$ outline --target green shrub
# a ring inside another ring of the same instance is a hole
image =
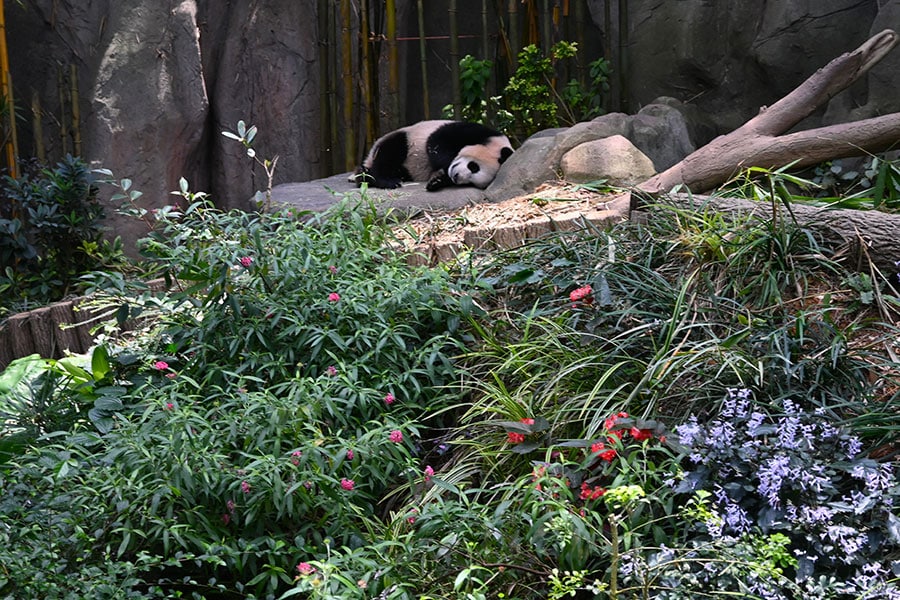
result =
[[[173,287],[167,295],[116,293],[111,288],[97,297],[123,318],[141,317],[127,338],[109,342],[105,373],[118,384],[115,403],[91,377],[92,388],[56,386],[54,392],[100,412],[75,422],[14,463],[19,475],[34,473],[12,485],[31,497],[35,513],[60,516],[41,523],[33,542],[65,536],[67,553],[102,546],[118,561],[134,563],[138,557],[189,557],[180,562],[200,561],[191,574],[203,586],[272,593],[292,582],[297,562],[334,544],[354,549],[365,542],[368,521],[386,510],[380,504],[390,489],[407,484],[421,472],[420,457],[428,443],[428,411],[441,410],[458,395],[446,385],[454,380],[459,318],[446,272],[408,268],[404,257],[390,249],[386,230],[369,204],[340,202],[327,214],[303,222],[288,212],[272,215],[221,212],[194,195],[187,209],[158,211],[159,224],[143,246],[144,254],[162,266]],[[177,589],[182,564],[135,570],[164,589]],[[91,507],[82,513],[64,511],[64,506]],[[83,540],[71,532],[90,532]]]
[[[34,176],[24,175],[17,179],[5,177],[3,194],[7,200],[0,212],[0,293],[3,299],[0,309],[43,304],[63,297],[79,289],[78,278],[89,271],[124,261],[119,241],[109,242],[102,239],[104,211],[97,198],[98,190],[95,177],[81,159],[68,156],[53,169],[46,168]]]

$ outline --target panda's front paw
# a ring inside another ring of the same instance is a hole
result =
[[[361,167],[348,177],[348,181],[359,187],[364,183],[371,185],[374,183],[375,179],[365,167]]]
[[[426,190],[430,192],[439,190],[453,185],[453,181],[447,174],[445,171],[440,171],[431,177],[431,178],[426,185]]]

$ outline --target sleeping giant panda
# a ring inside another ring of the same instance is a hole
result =
[[[365,182],[372,187],[392,189],[399,187],[403,181],[426,182],[426,190],[431,191],[454,185],[471,185],[484,189],[493,181],[500,167],[513,152],[509,139],[497,131],[477,123],[442,120],[430,120],[419,122],[384,135],[375,142],[363,163],[349,179],[359,185]]]

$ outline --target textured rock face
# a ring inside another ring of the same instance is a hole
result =
[[[114,33],[98,61],[96,78],[87,93],[92,117],[83,122],[87,141],[84,159],[114,170],[115,176],[132,178],[135,189],[142,191],[153,206],[170,203],[169,192],[177,188],[178,179],[190,171],[189,165],[200,153],[199,145],[209,108],[201,63],[196,4],[185,0],[166,13],[143,9],[137,3],[117,2],[111,4],[108,14]],[[124,239],[134,239],[147,233],[143,223],[123,219],[115,229]],[[156,32],[152,45],[143,41],[150,30]]]
[[[62,124],[68,129],[68,135],[45,134],[42,141],[50,158],[67,153],[79,154],[92,165],[111,169],[117,178],[131,178],[134,189],[143,192],[142,203],[147,209],[172,203],[169,191],[177,189],[178,179],[183,176],[203,185],[204,137],[210,110],[201,56],[197,3],[192,0],[171,0],[152,4],[135,0],[110,0],[85,3],[32,0],[26,8],[14,7],[6,14],[17,105],[28,105],[31,98],[40,98],[44,120],[50,125]],[[129,244],[148,232],[143,223],[117,216],[108,209],[108,225]],[[31,119],[23,120],[18,136],[27,148],[34,133]],[[80,137],[74,134],[70,124],[74,104],[80,112]]]
[[[212,113],[209,134],[210,169],[210,189],[214,197],[230,207],[249,208],[245,201],[267,185],[264,169],[254,166],[241,145],[220,135],[223,130],[234,130],[239,119],[258,126],[260,132],[253,144],[260,158],[278,158],[275,183],[310,180],[319,173],[319,140],[320,90],[314,2],[231,2],[231,10],[217,10],[219,0],[207,0],[205,33],[209,37],[202,45],[206,70],[214,75],[209,83]]]
[[[660,95],[670,96],[698,107],[713,119],[719,134],[731,131],[756,114],[760,107],[772,104],[836,56],[856,48],[873,33],[900,25],[900,0],[875,3],[855,0],[796,0],[781,2],[756,2],[689,0],[666,2],[638,0],[628,2],[628,51],[623,64],[612,56],[613,67],[625,65],[626,105],[617,107],[631,113]],[[835,98],[827,113],[830,122],[851,120],[900,110],[900,60],[896,51],[869,73],[868,84],[862,83]],[[588,0],[595,23],[604,28],[604,1]],[[612,29],[605,32],[616,49],[618,39],[616,6],[613,2]],[[822,124],[822,113],[810,117],[810,126]]]
[[[324,102],[317,2],[289,0],[29,0],[7,6],[7,28],[17,105],[27,110],[34,96],[41,98],[47,131],[54,120],[71,119],[71,112],[54,105],[62,87],[68,87],[69,67],[76,67],[81,127],[80,150],[70,134],[64,149],[58,135],[43,134],[49,157],[74,152],[133,181],[148,209],[170,203],[180,177],[186,177],[194,190],[208,191],[224,207],[244,207],[255,190],[266,187],[265,173],[250,160],[239,145],[219,135],[241,119],[260,128],[255,145],[261,158],[279,157],[275,183],[310,180],[322,175],[322,115],[330,102],[340,102],[340,88]],[[525,191],[523,182],[553,176],[564,153],[581,142],[623,134],[661,169],[688,150],[743,123],[765,105],[771,104],[839,53],[855,48],[874,32],[900,24],[900,0],[788,0],[781,2],[682,0],[675,2],[631,0],[628,4],[628,53],[621,65],[612,57],[615,90],[621,74],[627,101],[624,114],[572,128],[566,143],[535,142],[527,144],[518,160],[543,152],[539,171],[521,171],[512,184]],[[809,126],[900,111],[900,50],[894,51],[853,88],[833,99],[827,110],[811,116]],[[687,118],[687,138],[667,107],[639,110],[663,94],[686,105],[665,104],[686,115],[692,110],[709,118]],[[480,32],[480,1],[461,0],[459,13],[469,31]],[[445,104],[449,95],[449,77],[442,71],[431,71],[432,100]],[[145,231],[121,221],[110,224],[128,243]],[[419,67],[410,45],[402,45],[409,71],[402,78],[414,82]],[[595,24],[604,28],[604,1],[586,0]],[[677,134],[677,142],[654,148],[658,130]],[[18,123],[23,149],[33,134],[28,117]],[[442,66],[449,64],[445,45],[437,41],[431,51]],[[401,104],[418,105],[417,85],[410,83]],[[608,40],[618,49],[617,16],[613,10]],[[410,0],[398,0],[397,7],[409,14]],[[415,35],[415,26],[402,33]]]

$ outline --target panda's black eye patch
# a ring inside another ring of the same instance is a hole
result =
[[[473,161],[469,161],[471,162],[468,162],[467,167],[471,173],[477,173],[481,170],[479,164]]]

